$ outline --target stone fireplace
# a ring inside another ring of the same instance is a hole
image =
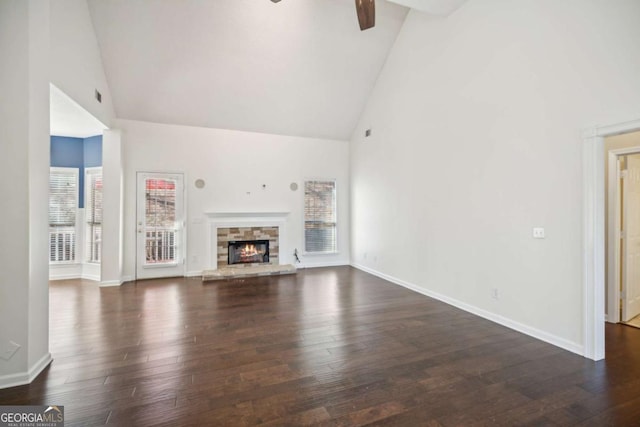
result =
[[[212,281],[243,277],[292,274],[296,273],[293,256],[294,249],[288,239],[287,228],[289,221],[289,212],[207,212],[209,227],[207,253],[209,263],[208,268],[203,270],[203,281]],[[239,256],[241,262],[236,262]]]
[[[293,248],[288,246],[287,229],[289,221],[289,212],[206,212],[205,214],[208,219],[209,230],[207,245],[207,257],[208,261],[206,269],[235,268],[266,266],[276,266],[282,264],[289,264],[293,262],[292,256]],[[268,263],[264,261],[260,263],[254,262],[235,264],[229,264],[229,242],[248,241],[269,240],[269,258]]]

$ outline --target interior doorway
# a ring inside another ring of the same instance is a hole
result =
[[[102,142],[103,134],[107,127],[55,85],[50,84],[50,133],[49,150],[50,154],[49,187],[49,248],[49,280],[60,280],[81,278],[101,282],[102,229]]]
[[[583,355],[589,359],[602,360],[605,356],[605,307],[607,303],[607,287],[606,270],[608,258],[607,249],[606,217],[607,205],[605,201],[607,181],[605,171],[606,159],[605,138],[617,135],[640,131],[640,119],[637,120],[585,129],[583,133],[583,281]]]
[[[604,145],[607,156],[606,172],[607,234],[606,248],[607,252],[606,275],[606,303],[607,321],[614,323],[624,322],[632,326],[640,327],[640,132],[630,132],[605,138]]]

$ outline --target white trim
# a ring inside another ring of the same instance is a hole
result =
[[[99,285],[101,287],[115,287],[120,286],[122,285],[124,281],[121,279],[119,280],[101,281]]]
[[[66,264],[49,264],[49,280],[53,281],[75,279],[85,279],[99,282],[101,280],[100,275],[100,264],[90,263],[70,263]]]
[[[49,264],[49,280],[53,281],[60,280],[75,279],[80,277],[82,272],[82,265],[78,263],[72,262],[74,263],[61,263]]]
[[[618,319],[618,310],[616,310],[616,298],[619,298],[619,292],[618,287],[614,284],[619,283],[619,241],[616,245],[620,228],[620,222],[618,213],[619,197],[619,187],[620,183],[619,174],[620,173],[618,156],[609,151],[608,157],[607,196],[608,196],[607,207],[607,240],[606,244],[607,250],[607,277],[605,284],[608,303],[605,312],[605,321],[617,323]]]
[[[101,263],[92,263],[86,262],[82,264],[82,271],[81,278],[95,281],[100,282],[101,280]]]
[[[416,285],[352,262],[353,267],[418,293],[445,303],[503,326],[564,349],[574,353],[582,355],[584,350],[580,344],[529,326],[480,308],[435,292],[430,291]]]
[[[604,137],[640,130],[640,120],[636,120],[602,127],[595,127],[584,131],[582,136],[583,142],[583,295],[583,338],[584,356],[594,360],[602,360],[605,355],[604,323],[605,289],[605,258],[604,213],[605,209],[604,192],[605,181],[604,172],[605,155],[604,150]]]
[[[51,354],[47,353],[26,372],[0,376],[0,389],[8,388],[28,384],[32,382],[53,360]]]
[[[279,218],[288,216],[290,212],[286,211],[282,211],[278,212],[274,211],[264,212],[254,212],[239,211],[235,212],[205,212],[205,215],[210,218],[217,218],[221,219],[217,222],[231,222],[238,218],[246,218],[249,220],[261,220],[264,218]]]
[[[187,272],[185,277],[195,277],[202,276],[202,270],[195,270],[193,271],[189,271]]]
[[[316,268],[327,267],[346,266],[351,265],[349,261],[340,260],[342,261],[333,261],[325,262],[321,261],[313,262],[307,262],[303,261],[294,265],[297,269]]]
[[[135,281],[135,278],[132,276],[128,275],[126,276],[122,276],[121,281],[121,283],[123,283]]]

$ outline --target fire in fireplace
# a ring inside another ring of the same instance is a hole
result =
[[[251,240],[249,241],[230,241],[228,244],[228,265],[254,263],[269,263],[269,240]]]

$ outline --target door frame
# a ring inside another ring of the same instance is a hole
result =
[[[135,172],[135,213],[134,228],[135,236],[134,240],[135,244],[135,253],[134,274],[135,280],[146,280],[146,278],[138,278],[138,222],[138,207],[139,209],[138,186],[139,176],[142,174],[150,174],[181,175],[183,183],[182,196],[183,199],[182,214],[183,221],[182,234],[180,242],[182,246],[182,276],[172,276],[175,277],[186,277],[187,273],[187,261],[188,257],[187,244],[187,188],[187,174],[182,171],[159,171],[139,170]],[[163,267],[155,267],[159,269]]]
[[[595,360],[605,359],[605,339],[604,334],[605,312],[605,209],[605,184],[604,167],[605,163],[604,138],[610,136],[632,132],[640,130],[640,119],[637,120],[591,128],[584,131],[582,135],[583,145],[583,322],[583,356]]]

